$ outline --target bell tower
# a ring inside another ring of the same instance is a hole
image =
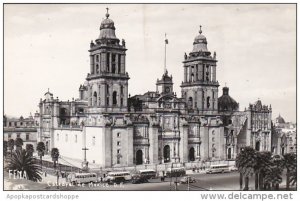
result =
[[[216,52],[211,57],[211,52],[207,48],[207,42],[206,38],[202,33],[201,25],[200,28],[199,35],[195,37],[193,45],[193,49],[188,56],[185,52],[183,64],[184,64],[184,79],[181,85],[182,92],[182,96],[186,102],[190,112],[197,113],[205,115],[210,115],[217,114],[218,108],[218,90],[219,84],[216,78]]]
[[[126,71],[125,61],[126,53],[126,47],[125,40],[120,41],[115,34],[115,30],[114,21],[109,18],[108,7],[107,9],[106,18],[101,22],[100,29],[100,36],[94,41],[96,42],[91,41],[89,50],[90,54],[90,73],[88,73],[86,80],[88,81],[87,92],[89,113],[105,112],[124,112],[127,110],[128,84],[129,77]]]

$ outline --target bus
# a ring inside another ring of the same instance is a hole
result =
[[[124,172],[110,172],[108,173],[106,178],[105,179],[106,182],[111,183],[119,183],[123,182],[130,181],[132,178],[130,173],[126,171],[122,171]]]
[[[169,177],[179,177],[184,176],[186,175],[186,171],[184,167],[179,167],[175,168],[168,168],[166,172],[166,176]]]
[[[98,182],[97,174],[95,173],[72,173],[68,175],[68,179],[70,183],[75,184],[88,183],[92,182],[94,183]]]
[[[206,171],[207,174],[217,173],[221,173],[230,172],[230,170],[229,165],[225,164],[221,164],[217,165],[211,165]]]
[[[157,172],[155,170],[151,169],[147,169],[143,170],[139,170],[139,173],[142,178],[148,179],[152,179],[157,177]]]
[[[132,174],[132,183],[134,183],[135,184],[148,182],[149,179],[153,179],[157,177],[157,172],[155,170],[151,169],[147,169],[143,170],[139,170],[139,171]]]

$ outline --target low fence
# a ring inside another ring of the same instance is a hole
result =
[[[138,170],[151,169],[155,170],[156,172],[160,172],[167,171],[167,169],[172,168],[181,167],[185,167],[186,170],[203,169],[204,169],[211,166],[212,165],[222,164],[226,164],[230,166],[235,166],[235,161],[233,160],[231,161],[220,160],[216,161],[210,161],[206,162],[200,161],[181,163],[176,163],[154,164],[147,164],[131,166],[132,167],[124,166],[113,167],[107,168],[89,168],[89,172],[93,172],[98,174],[100,175],[113,171],[128,171],[132,173],[138,171]],[[56,168],[60,171],[65,173],[72,172],[82,172],[82,168],[76,167],[71,164],[69,165],[58,163]],[[42,160],[42,164],[43,168],[47,168],[54,169],[54,163],[51,161]],[[40,160],[36,159],[38,164],[40,164]],[[66,160],[63,161],[67,162]]]
[[[81,172],[82,170],[83,169],[74,166],[62,164],[61,163],[57,163],[59,164],[56,164],[56,167],[59,171],[64,172]],[[54,169],[54,163],[50,161],[42,160],[42,166],[43,168],[47,168]],[[40,160],[38,159],[36,159],[36,163],[40,164]]]
[[[229,161],[219,160],[221,161],[197,162],[175,163],[157,164],[146,164],[133,166],[129,167],[125,167],[119,166],[120,167],[102,168],[90,168],[89,171],[91,172],[100,173],[104,173],[114,171],[124,171],[135,172],[139,170],[150,169],[152,169],[158,172],[167,171],[167,169],[172,168],[181,167],[185,167],[186,170],[198,169],[202,168],[204,169],[211,166],[212,165],[222,164],[226,164],[230,166],[235,166],[235,161]]]

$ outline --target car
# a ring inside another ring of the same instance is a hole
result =
[[[283,157],[279,155],[273,155],[272,158],[274,160],[281,160]]]
[[[180,183],[184,184],[188,183],[192,183],[196,182],[196,179],[190,176],[185,176],[181,178]]]
[[[229,169],[231,172],[236,171],[238,171],[238,168],[234,166],[230,166],[232,167],[229,167]]]

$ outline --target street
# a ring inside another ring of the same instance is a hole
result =
[[[214,174],[201,174],[197,173],[190,175],[196,179],[196,183],[191,183],[188,188],[188,184],[182,184],[178,183],[177,190],[185,191],[190,190],[194,190],[198,191],[205,190],[203,191],[212,190],[239,190],[239,172],[230,172],[232,173]],[[175,190],[175,184],[176,178],[172,178],[172,183],[170,178],[166,178],[165,182],[161,182],[160,179],[152,179],[147,183],[136,184],[128,183],[112,185],[109,185],[105,183],[97,183],[92,185],[90,184],[67,186],[60,186],[60,190],[104,190],[131,191],[135,190],[148,191],[166,191]],[[254,178],[250,178],[250,182],[249,183],[250,189],[254,189]],[[46,190],[56,190],[56,186],[49,186]],[[177,178],[177,181],[180,182],[180,178]]]

